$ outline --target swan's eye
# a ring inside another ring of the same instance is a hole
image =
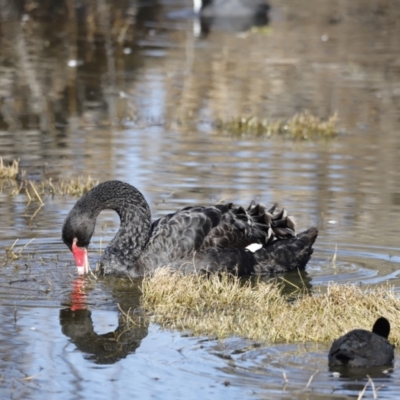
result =
[[[74,237],[73,242],[77,246],[81,248],[87,248],[89,245],[90,241],[89,241],[85,239],[81,236],[78,235],[77,237]]]
[[[71,250],[73,242],[73,237],[69,235],[69,232],[63,231],[62,238],[63,242],[67,245],[67,247]]]

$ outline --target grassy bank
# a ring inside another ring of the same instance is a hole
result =
[[[236,335],[256,340],[266,340],[274,342],[299,342],[314,341],[318,342],[331,341],[353,328],[362,328],[370,330],[377,317],[384,316],[391,322],[392,329],[389,339],[397,345],[400,341],[400,301],[389,286],[369,288],[350,285],[331,284],[325,293],[318,291],[311,295],[299,293],[298,299],[290,302],[282,293],[280,284],[261,282],[257,284],[242,281],[231,276],[215,276],[207,277],[190,275],[185,277],[160,268],[153,276],[143,280],[143,308],[155,315],[156,321],[165,327],[189,331],[195,335],[215,335],[220,338]]]

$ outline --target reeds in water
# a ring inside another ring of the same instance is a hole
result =
[[[295,140],[310,140],[320,138],[330,138],[334,137],[338,134],[337,123],[337,114],[333,115],[326,120],[322,120],[307,111],[296,114],[291,118],[287,120],[275,120],[250,116],[245,117],[241,116],[227,121],[218,121],[216,125],[218,129],[237,135],[263,136],[267,137],[276,136],[281,136]]]

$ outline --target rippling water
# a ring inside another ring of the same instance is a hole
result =
[[[398,234],[400,218],[400,135],[400,103],[399,10],[396,3],[355,0],[347,4],[305,0],[271,2],[270,25],[253,33],[236,33],[211,24],[208,34],[198,37],[188,2],[129,3],[121,0],[108,9],[106,1],[99,1],[94,8],[53,7],[51,19],[39,6],[23,11],[1,5],[2,33],[0,68],[0,155],[6,161],[18,158],[29,179],[56,178],[89,174],[98,180],[121,179],[138,187],[148,199],[154,218],[187,205],[212,203],[223,200],[247,205],[253,198],[267,204],[279,203],[295,216],[301,230],[316,224],[321,231],[304,278],[312,288],[333,282],[375,285],[388,281],[400,290]],[[118,397],[193,398],[342,398],[357,396],[367,379],[337,378],[327,369],[328,344],[262,344],[235,338],[220,342],[212,338],[191,337],[181,332],[162,331],[154,322],[143,322],[137,314],[137,328],[130,330],[120,311],[136,310],[140,295],[131,284],[109,279],[86,283],[76,278],[70,254],[60,240],[60,226],[76,199],[57,196],[44,198],[45,205],[27,201],[25,194],[11,195],[17,184],[0,180],[0,248],[7,249],[17,240],[14,261],[1,255],[0,298],[1,328],[0,333],[1,398],[103,398]],[[305,109],[324,119],[337,111],[341,136],[329,141],[292,142],[279,139],[236,137],[214,130],[214,121],[240,115],[285,118]],[[91,265],[119,226],[116,215],[106,211],[98,222],[92,244]],[[393,370],[373,377],[381,398],[398,398],[400,377],[397,360]]]

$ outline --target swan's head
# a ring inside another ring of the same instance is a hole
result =
[[[94,229],[95,223],[92,219],[88,218],[83,214],[76,213],[76,208],[74,207],[69,214],[63,225],[62,234],[62,239],[71,251],[74,257],[78,273],[79,274],[87,274],[89,271],[88,248]]]

